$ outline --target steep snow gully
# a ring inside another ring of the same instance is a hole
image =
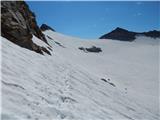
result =
[[[82,39],[66,36],[50,30],[47,30],[43,32],[49,43],[53,48],[52,56],[46,55],[48,54],[41,55],[27,49],[20,47],[1,37],[2,71],[2,120],[62,120],[60,119],[68,120],[158,120],[160,116],[159,113],[159,90],[158,69],[159,43],[160,39],[154,39],[147,37],[138,37],[134,42],[127,42],[108,40],[80,40]],[[91,52],[85,52],[77,48],[81,47],[88,48],[94,46],[101,48],[102,52],[97,53]],[[39,42],[37,43],[37,40],[32,40],[38,44],[47,45]],[[33,39],[39,39],[34,36]]]

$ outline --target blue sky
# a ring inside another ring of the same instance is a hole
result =
[[[138,2],[134,1],[130,2],[129,1],[121,2],[108,2],[110,1],[95,2],[79,1],[81,2],[73,1],[65,1],[67,2],[61,1],[38,1],[40,2],[34,1],[27,1],[28,4],[30,8],[36,15],[37,21],[40,26],[42,23],[46,23],[58,32],[72,36],[91,39],[98,38],[102,35],[108,32],[109,32],[117,27],[121,27],[132,31],[136,31],[138,32],[152,30],[154,29],[159,30],[160,28],[160,17],[159,19],[160,13],[160,2],[152,2],[154,1],[146,2]]]

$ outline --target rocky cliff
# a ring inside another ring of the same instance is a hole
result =
[[[30,10],[28,5],[23,1],[1,1],[1,35],[9,40],[14,43],[20,46],[34,51],[38,53],[43,54],[43,52],[47,52],[45,53],[50,54],[49,50],[47,48],[36,45],[32,40],[33,35],[35,36],[44,42],[49,45],[43,34],[37,24],[35,14]]]

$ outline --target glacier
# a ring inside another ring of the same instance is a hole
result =
[[[52,55],[50,56],[46,54],[41,55],[27,49],[18,46],[2,37],[1,38],[1,85],[2,89],[1,93],[2,99],[2,111],[1,116],[2,120],[71,120],[157,120],[160,118],[159,111],[159,86],[160,84],[158,76],[159,72],[159,47],[160,38],[155,39],[143,36],[138,36],[134,42],[127,42],[108,40],[86,40],[74,37],[67,36],[50,30],[43,31],[48,42],[53,47]],[[100,47],[103,51],[99,53],[87,53],[78,49],[80,47],[90,47],[92,46]],[[34,36],[32,39],[34,43],[47,47],[47,45]],[[114,84],[114,86],[108,83]]]

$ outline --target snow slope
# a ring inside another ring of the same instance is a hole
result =
[[[155,40],[151,40],[151,38],[140,37],[134,42],[124,42],[108,40],[80,40],[82,39],[66,36],[49,30],[44,32],[49,43],[53,47],[52,56],[46,55],[41,55],[16,45],[1,37],[2,51],[2,120],[26,120],[30,119],[37,120],[59,120],[63,119],[68,120],[159,120],[158,97],[158,88],[159,84],[158,77],[158,73],[159,39]],[[93,45],[102,49],[102,53],[87,53],[78,49],[78,47],[91,47]]]

